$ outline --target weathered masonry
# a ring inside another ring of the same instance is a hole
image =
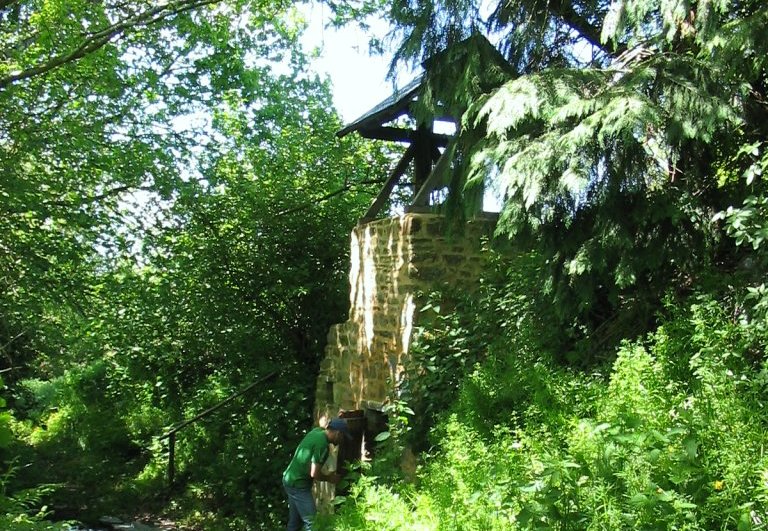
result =
[[[493,229],[493,217],[479,218],[470,222],[462,236],[447,235],[445,219],[440,215],[423,213],[407,213],[399,216],[367,222],[355,228],[351,236],[350,309],[349,320],[331,328],[318,379],[316,399],[316,417],[333,416],[340,410],[367,411],[380,411],[384,403],[393,396],[402,376],[404,359],[408,354],[412,331],[424,302],[419,296],[439,284],[444,283],[471,288],[476,282],[483,264],[482,241]]]

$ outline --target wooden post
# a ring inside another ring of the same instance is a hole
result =
[[[448,184],[449,178],[449,171],[450,165],[453,161],[457,141],[453,138],[439,158],[432,171],[424,182],[421,188],[415,191],[415,195],[410,206],[429,206],[430,193],[438,187]]]
[[[175,473],[175,451],[176,433],[174,432],[168,436],[169,442],[169,449],[168,472],[168,477],[169,485],[173,485]]]
[[[389,198],[392,191],[402,175],[405,173],[409,164],[414,158],[416,151],[415,144],[411,144],[407,149],[402,158],[390,174],[384,186],[365,215],[361,219],[358,223],[365,223],[373,220]]]
[[[422,188],[430,173],[432,168],[432,137],[431,126],[427,124],[420,124],[418,128],[413,135],[413,142],[412,146],[415,146],[415,163],[413,180],[414,188],[414,195]]]

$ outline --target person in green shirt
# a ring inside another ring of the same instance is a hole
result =
[[[328,456],[329,444],[339,445],[345,437],[351,438],[346,421],[341,418],[333,418],[324,429],[319,427],[313,429],[302,439],[282,477],[283,486],[289,500],[289,514],[288,531],[300,531],[303,522],[305,531],[311,531],[313,519],[316,513],[316,505],[311,491],[313,481],[325,481],[336,484],[341,480],[341,476],[335,472],[327,474],[323,473],[322,468]]]

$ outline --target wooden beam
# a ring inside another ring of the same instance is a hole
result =
[[[422,74],[359,118],[336,133],[338,138],[340,138],[354,131],[359,131],[360,129],[376,127],[393,120],[405,114],[410,114],[410,106],[417,93],[421,88],[423,78]]]
[[[445,177],[449,168],[454,155],[456,143],[454,139],[446,148],[440,157],[432,171],[412,200],[411,205],[416,206],[427,206],[430,193],[439,186],[447,184]]]
[[[381,140],[397,142],[411,143],[413,140],[413,135],[414,131],[407,129],[391,127],[383,127],[372,127],[360,129],[358,132],[363,137],[369,139]]]
[[[392,191],[402,175],[404,174],[408,166],[415,156],[416,148],[413,143],[408,148],[401,159],[389,175],[382,189],[364,216],[360,219],[359,223],[364,223],[373,220],[379,212],[388,198],[390,197]]]
[[[441,158],[442,154],[439,150],[437,146],[433,145],[432,148],[432,159],[435,163]]]
[[[408,143],[412,143],[418,131],[393,127],[381,126],[383,127],[371,127],[360,129],[358,132],[362,137],[370,139]],[[434,147],[445,147],[453,136],[430,132],[428,134]]]

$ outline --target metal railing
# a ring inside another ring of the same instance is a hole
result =
[[[191,418],[182,422],[163,435],[158,440],[169,439],[168,468],[168,479],[169,485],[173,485],[175,474],[175,454],[176,434],[184,428],[200,420],[214,412],[233,400],[244,394],[258,385],[267,381],[277,376],[278,372],[274,371],[257,380],[213,406],[205,410]]]

